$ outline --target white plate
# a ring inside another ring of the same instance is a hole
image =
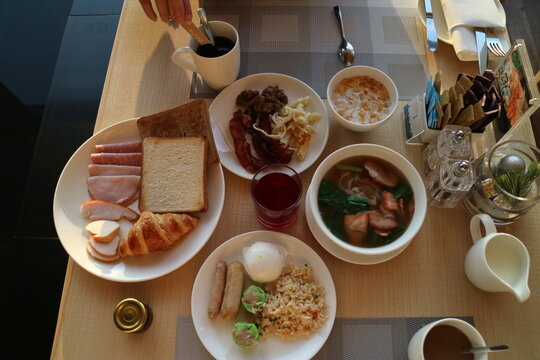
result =
[[[308,195],[311,190],[311,187],[309,187],[306,194],[305,201],[305,210],[307,222],[310,229],[312,233],[315,238],[324,249],[334,256],[344,261],[355,264],[360,264],[365,265],[365,259],[356,258],[358,257],[353,253],[349,252],[342,248],[338,246],[330,240],[319,230],[315,224],[315,220],[311,208],[310,196]]]
[[[209,256],[200,269],[195,280],[192,293],[191,308],[194,326],[202,342],[207,349],[215,358],[232,360],[243,359],[254,359],[263,360],[267,359],[280,360],[289,359],[293,360],[310,359],[320,350],[330,334],[336,316],[336,294],[334,284],[330,273],[325,264],[315,251],[303,242],[296,238],[286,234],[268,231],[255,231],[236,236],[221,245]],[[211,292],[216,264],[221,260],[228,262],[236,260],[243,261],[242,249],[260,240],[283,245],[288,251],[288,261],[295,264],[309,264],[313,270],[314,278],[324,287],[327,305],[328,319],[322,328],[318,330],[309,337],[292,341],[286,341],[274,336],[263,339],[254,349],[243,349],[236,345],[231,336],[231,331],[235,322],[245,320],[241,317],[244,313],[242,309],[235,320],[225,321],[218,317],[212,321],[208,317],[208,302]]]
[[[137,124],[137,119],[129,119],[110,126],[97,133],[80,146],[66,164],[58,181],[54,197],[53,212],[55,225],[60,241],[71,258],[79,265],[94,275],[106,279],[121,282],[133,282],[153,279],[173,271],[191,259],[203,246],[211,236],[219,220],[223,206],[225,190],[223,171],[220,165],[209,167],[207,187],[209,203],[208,212],[200,215],[200,221],[197,227],[183,239],[166,251],[154,254],[132,257],[128,257],[112,263],[99,262],[87,254],[86,247],[88,240],[87,234],[84,227],[91,221],[80,213],[80,207],[83,202],[90,200],[87,190],[88,166],[90,162],[90,155],[93,151],[95,144],[140,140]],[[121,220],[121,234],[125,235],[131,226],[130,222]],[[129,207],[137,209],[138,201]]]
[[[439,39],[444,42],[448,44],[452,45],[452,42],[440,0],[431,0],[434,20],[437,33]],[[424,0],[419,0],[417,8],[419,17],[423,25],[425,26],[425,5]],[[498,0],[494,0],[496,6],[504,23],[506,23],[506,15],[503,7]],[[506,37],[503,33],[499,37],[503,44],[507,44]]]
[[[315,162],[322,152],[327,142],[329,127],[329,122],[326,108],[322,100],[314,90],[306,84],[295,78],[286,75],[274,73],[262,73],[248,76],[238,80],[221,91],[212,103],[209,109],[213,131],[221,162],[223,166],[233,173],[246,179],[251,179],[253,174],[244,169],[236,157],[234,150],[234,144],[229,129],[229,122],[234,112],[240,108],[235,103],[237,96],[244,90],[248,89],[261,91],[269,85],[278,85],[286,94],[290,103],[299,98],[310,96],[310,101],[305,110],[314,113],[319,113],[321,117],[315,126],[316,132],[310,144],[307,156],[303,161],[299,161],[294,154],[289,165],[300,174]]]

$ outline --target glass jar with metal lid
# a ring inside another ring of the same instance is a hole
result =
[[[152,320],[152,313],[150,308],[139,300],[132,298],[126,298],[118,303],[114,311],[113,318],[115,325],[124,332],[129,333],[136,333],[144,331],[148,328]]]

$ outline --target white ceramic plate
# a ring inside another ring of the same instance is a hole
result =
[[[195,255],[203,246],[211,236],[219,220],[223,206],[225,190],[223,171],[220,165],[209,167],[207,187],[209,203],[208,212],[200,215],[200,221],[197,227],[182,240],[166,251],[155,254],[124,258],[112,263],[107,263],[96,260],[87,254],[86,247],[88,240],[87,234],[84,227],[91,221],[80,213],[80,207],[83,202],[90,200],[87,190],[86,181],[89,175],[87,167],[90,163],[90,155],[93,151],[95,144],[140,140],[136,119],[129,119],[108,127],[97,133],[80,146],[67,163],[58,181],[54,197],[53,212],[55,225],[60,241],[71,258],[79,265],[94,275],[106,279],[121,282],[134,282],[148,280],[164,275],[180,267]],[[121,220],[121,234],[126,234],[131,226],[130,222]],[[129,206],[137,211],[138,201]]]
[[[320,350],[330,334],[336,316],[336,294],[334,284],[330,273],[325,264],[315,251],[299,239],[286,234],[268,231],[255,231],[236,236],[221,245],[209,256],[200,269],[194,283],[191,302],[191,308],[194,326],[202,342],[209,352],[217,359],[238,360],[238,359],[279,360],[289,359],[293,360],[310,359]],[[235,320],[225,321],[218,317],[212,321],[208,317],[208,303],[212,287],[215,269],[218,261],[222,260],[228,262],[236,260],[243,261],[243,248],[257,241],[265,241],[283,245],[288,251],[288,261],[295,264],[309,264],[313,270],[314,278],[324,286],[328,308],[328,319],[324,326],[307,338],[290,341],[286,341],[274,336],[263,339],[254,349],[243,349],[236,345],[231,336],[231,331],[235,322],[244,320],[245,311],[241,310]]]
[[[294,154],[289,165],[299,173],[303,172],[315,162],[322,152],[327,142],[329,127],[329,122],[326,108],[322,100],[312,88],[298,79],[285,75],[274,73],[262,73],[245,77],[236,81],[220,92],[211,105],[209,109],[216,144],[222,165],[233,173],[246,179],[251,179],[253,174],[244,169],[236,157],[234,150],[234,144],[229,129],[229,122],[234,112],[240,108],[235,103],[237,96],[244,90],[248,89],[261,91],[269,85],[278,85],[286,94],[290,103],[299,98],[310,96],[310,101],[305,110],[314,113],[319,113],[321,117],[315,126],[316,133],[311,142],[307,156],[303,161],[299,161]]]
[[[440,0],[431,0],[435,25],[437,33],[439,40],[440,40],[448,44],[452,45],[452,42]],[[417,8],[419,17],[423,25],[425,26],[425,5],[424,0],[419,0]],[[498,0],[494,0],[495,4],[497,7],[503,22],[506,22],[506,15],[503,7]],[[507,44],[506,36],[503,34],[499,36],[499,37],[503,44]]]

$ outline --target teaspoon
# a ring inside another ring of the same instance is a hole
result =
[[[215,44],[212,31],[209,23],[204,9],[202,8],[198,8],[197,11],[199,15],[200,21],[201,19],[202,28],[204,32],[210,41],[212,45],[216,45]]]
[[[345,39],[343,24],[340,6],[334,6],[334,12],[340,27],[341,35],[341,42],[340,46],[338,50],[338,56],[343,64],[350,66],[354,64],[355,58],[355,52],[353,46]]]
[[[496,345],[498,346],[480,347],[475,347],[468,349],[462,351],[462,354],[470,354],[483,353],[500,351],[504,351],[509,350],[509,346],[507,345]]]

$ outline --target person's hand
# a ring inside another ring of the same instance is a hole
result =
[[[192,12],[190,4],[190,0],[154,0],[160,19],[165,22],[173,20],[179,23],[192,20]],[[157,16],[152,6],[151,0],[139,0],[140,3],[147,17],[153,21],[157,21]]]

